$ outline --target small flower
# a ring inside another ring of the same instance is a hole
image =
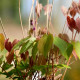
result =
[[[50,14],[52,10],[52,4],[49,4],[43,7],[43,8],[45,12],[44,14],[47,15],[47,13]]]
[[[62,12],[64,15],[65,16],[67,16],[68,12],[68,9],[66,7],[62,6],[61,8]]]
[[[39,17],[42,9],[42,4],[40,4],[37,0],[36,3],[35,11],[38,17]]]
[[[30,24],[33,25],[33,20],[30,20]]]
[[[72,1],[72,6],[75,10],[76,9],[78,8],[78,4],[74,1]]]
[[[33,31],[37,28],[33,27]]]

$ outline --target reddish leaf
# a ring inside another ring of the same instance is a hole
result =
[[[73,32],[73,28],[74,30],[76,26],[76,23],[74,19],[69,17],[68,15],[67,17],[67,21],[69,29]]]
[[[74,17],[76,14],[76,10],[74,8],[70,8],[69,11],[71,16]]]
[[[24,55],[24,53],[21,54],[21,57],[24,61],[29,58],[29,52],[27,50]]]
[[[34,64],[33,57],[31,55],[29,62],[30,67],[32,67]]]
[[[22,52],[21,57],[25,62],[26,58],[26,57],[24,53],[23,54]]]
[[[6,58],[7,61],[10,65],[11,63],[14,59],[14,52],[10,53],[8,53],[8,56]]]
[[[8,39],[6,39],[5,44],[6,51],[7,50],[10,52],[12,48],[12,43],[8,41],[10,40]]]
[[[61,32],[58,36],[65,41],[68,42],[70,41],[68,35],[66,34],[61,34]]]
[[[20,41],[16,39],[12,42],[12,47]]]

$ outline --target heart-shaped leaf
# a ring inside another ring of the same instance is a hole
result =
[[[58,47],[62,55],[68,60],[71,54],[73,49],[73,45],[69,43],[68,43],[65,41],[57,37],[54,37],[54,41],[53,44]]]
[[[47,57],[47,55],[51,48],[53,43],[53,35],[51,34],[46,35],[46,34],[39,40],[38,45],[38,49],[40,52],[41,53],[46,57]]]

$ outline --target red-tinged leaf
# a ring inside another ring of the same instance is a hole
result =
[[[58,36],[62,39],[67,42],[71,41],[70,40],[67,34],[61,34],[61,32]]]
[[[74,49],[72,53],[76,60],[78,59],[78,55],[77,57],[76,53]]]
[[[69,29],[73,32],[73,28],[74,30],[76,26],[76,23],[74,19],[69,17],[68,15],[67,17],[67,21]]]
[[[25,62],[26,58],[26,57],[24,53],[21,54],[21,60],[22,58]]]
[[[8,41],[10,40],[8,39],[6,39],[5,43],[5,47],[8,52],[10,52],[12,48],[12,43]]]
[[[77,12],[76,11],[74,8],[70,8],[69,11],[70,14],[73,18],[75,16]]]
[[[22,58],[25,62],[27,58],[28,60],[29,56],[29,52],[27,50],[26,52],[21,54],[21,60]]]
[[[27,50],[25,53],[26,58],[28,59],[29,57],[29,52]]]
[[[16,39],[12,42],[12,47],[14,47],[14,45],[15,45],[20,41]]]
[[[34,65],[34,61],[32,56],[31,55],[29,62],[30,67],[32,67]]]
[[[14,52],[10,53],[8,53],[8,56],[6,58],[7,61],[10,65],[11,63],[14,59]]]

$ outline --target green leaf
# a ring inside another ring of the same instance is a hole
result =
[[[54,37],[54,39],[53,44],[58,47],[61,52],[62,55],[68,60],[71,54],[73,49],[73,45],[69,43],[68,43],[60,38],[56,37]]]
[[[69,68],[70,70],[70,66],[62,64],[56,64],[55,63],[54,68]]]
[[[20,54],[25,52],[30,48],[33,46],[33,41],[29,41],[31,40],[27,41],[26,44],[25,42],[20,51]]]
[[[74,50],[75,50],[76,54],[80,60],[80,42],[78,41],[76,42],[72,42]]]
[[[47,55],[51,48],[53,43],[53,35],[51,34],[47,35],[45,35],[39,40],[38,45],[38,49],[46,58],[47,56]]]
[[[15,48],[15,50],[19,48],[23,43],[27,42],[30,37],[30,36],[27,37],[21,40],[13,47],[11,51],[13,51]]]
[[[3,56],[0,56],[0,65],[1,65],[3,60]]]
[[[4,63],[2,67],[4,69],[2,70],[7,70],[13,66],[13,65],[6,63]]]
[[[36,42],[33,47],[32,50],[32,55],[34,60],[35,60],[38,49],[37,47],[38,43]]]

